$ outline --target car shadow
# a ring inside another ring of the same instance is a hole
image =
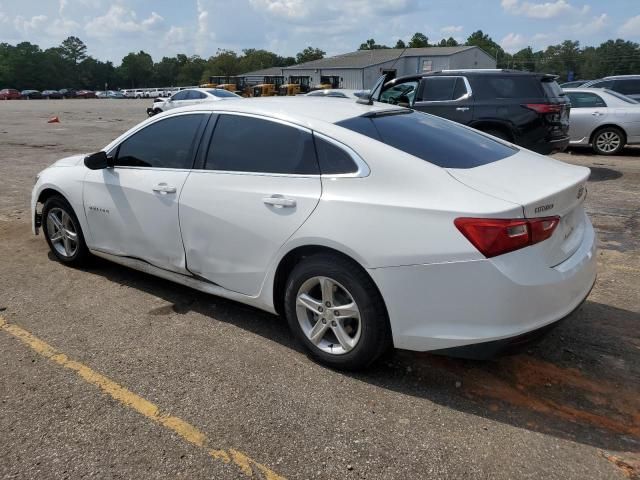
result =
[[[608,450],[640,452],[640,314],[591,301],[587,301],[541,341],[518,354],[485,361],[464,360],[430,354],[405,351],[390,351],[366,371],[353,373],[336,371],[334,375],[344,375],[373,386],[424,399],[442,406],[517,427]],[[94,264],[86,270],[119,284],[138,289],[163,299],[169,304],[146,312],[152,316],[195,313],[236,326],[299,352],[304,352],[289,332],[286,321],[282,318],[242,304],[196,291],[101,259],[95,259]]]

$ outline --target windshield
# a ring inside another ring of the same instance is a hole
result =
[[[214,96],[221,98],[236,98],[239,96],[235,94],[226,90],[220,89],[210,89],[212,90],[207,90],[208,93]]]
[[[409,110],[395,110],[379,113],[375,116],[360,116],[338,122],[337,125],[362,134],[438,166],[445,168],[471,168],[495,162],[515,154],[519,150],[486,135],[455,123],[435,116]]]
[[[632,98],[629,97],[612,90],[606,89],[606,92],[611,95],[627,103],[633,104],[637,104],[640,103]]]

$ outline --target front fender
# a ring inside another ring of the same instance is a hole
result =
[[[93,243],[90,237],[90,233],[84,209],[83,198],[83,184],[87,171],[84,165],[61,167],[51,167],[46,169],[41,172],[37,181],[33,188],[31,198],[31,213],[32,233],[38,235],[37,215],[38,215],[37,207],[44,192],[48,190],[56,193],[65,198],[69,203],[73,209],[80,224],[83,234],[88,245]]]

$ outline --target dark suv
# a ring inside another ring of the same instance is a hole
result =
[[[452,70],[397,78],[385,84],[377,101],[403,105],[467,125],[539,153],[548,154],[564,150],[568,145],[570,102],[556,82],[555,76],[536,73],[507,70]]]
[[[611,76],[601,79],[588,82],[583,85],[583,87],[596,88],[606,88],[630,97],[636,100],[640,101],[640,75],[621,75],[617,76]]]

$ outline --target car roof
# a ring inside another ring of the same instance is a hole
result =
[[[328,98],[318,97],[297,96],[293,97],[262,97],[223,102],[203,103],[196,105],[171,110],[166,113],[177,112],[212,110],[245,113],[252,113],[291,121],[295,123],[307,125],[314,120],[330,123],[334,123],[351,118],[373,113],[394,110],[404,110],[404,108],[376,102],[372,105],[361,104],[352,98]]]
[[[633,75],[621,75],[607,76],[598,80],[607,80],[634,79],[640,79],[640,75],[635,74]]]
[[[557,75],[535,72],[506,69],[454,69],[450,70],[444,70],[420,73],[398,77],[387,82],[385,84],[397,83],[401,81],[437,76],[449,76],[453,75],[476,76],[498,75],[519,76],[531,76],[540,77],[557,78]]]

